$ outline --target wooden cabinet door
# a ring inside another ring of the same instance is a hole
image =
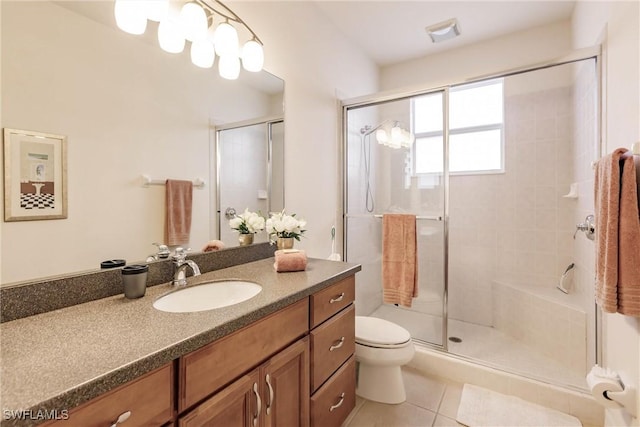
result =
[[[257,369],[240,378],[198,406],[179,420],[179,427],[219,426],[224,427],[255,427],[259,425],[261,405],[259,378],[259,373]]]
[[[265,427],[307,427],[309,423],[309,341],[307,336],[274,356],[262,366],[260,370],[263,389],[263,411]]]

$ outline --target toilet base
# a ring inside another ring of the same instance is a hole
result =
[[[358,365],[358,370],[356,390],[356,394],[365,399],[377,402],[389,404],[398,404],[403,403],[406,399],[406,394],[400,366],[371,366],[360,362]]]

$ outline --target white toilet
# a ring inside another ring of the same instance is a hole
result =
[[[413,343],[409,332],[397,324],[374,317],[356,316],[355,325],[356,342],[355,357],[358,364],[356,394],[365,399],[388,404],[398,404],[407,400],[401,371],[401,366],[409,362],[413,357],[415,352]]]

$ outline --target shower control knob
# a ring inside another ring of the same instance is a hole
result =
[[[579,230],[580,231],[584,232],[586,236],[589,240],[595,240],[595,219],[594,215],[588,215],[584,222],[576,225],[576,230],[573,236],[574,240]]]

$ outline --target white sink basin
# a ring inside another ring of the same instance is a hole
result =
[[[228,306],[240,303],[249,299],[261,292],[262,287],[256,283],[238,280],[226,280],[218,281],[208,282],[179,290],[168,294],[156,300],[153,304],[154,308],[162,311],[169,312],[179,313],[204,311]]]

